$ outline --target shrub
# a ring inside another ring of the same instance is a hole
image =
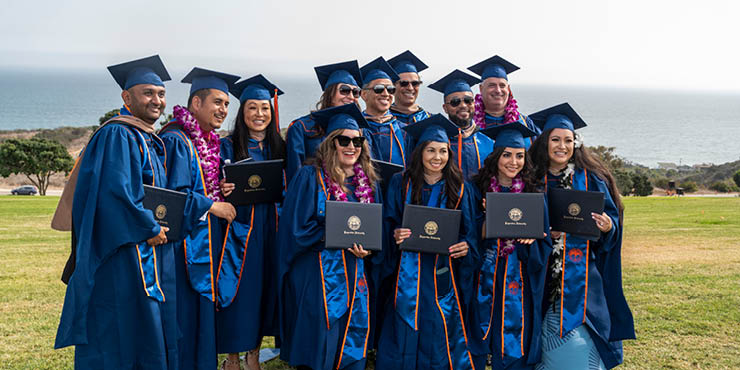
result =
[[[731,188],[729,184],[725,182],[724,182],[719,181],[714,183],[709,186],[709,189],[719,192],[726,193],[731,191]]]
[[[638,196],[646,196],[651,195],[653,190],[653,186],[650,182],[647,176],[643,174],[633,173],[631,179],[633,186],[633,193]]]
[[[683,188],[684,192],[688,193],[692,193],[697,191],[698,189],[698,185],[693,181],[682,182],[678,187],[679,187]]]

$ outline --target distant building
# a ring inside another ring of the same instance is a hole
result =
[[[670,162],[658,162],[658,167],[659,169],[672,170],[676,170],[678,169],[678,165],[674,163]]]
[[[713,167],[715,165],[712,163],[703,163],[699,164],[696,164],[692,166],[695,169],[700,169]]]

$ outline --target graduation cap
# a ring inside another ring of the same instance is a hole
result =
[[[517,148],[526,148],[524,138],[536,136],[536,133],[524,125],[519,122],[514,122],[509,124],[493,126],[480,131],[494,140],[494,148],[502,147]]]
[[[573,131],[588,126],[585,122],[575,111],[567,102],[536,112],[528,117],[534,122],[534,124],[541,128],[543,132],[555,128],[561,128]]]
[[[343,105],[324,109],[312,113],[312,116],[317,123],[322,126],[322,127],[326,133],[330,133],[336,130],[343,129],[360,130],[360,126],[367,127],[367,123],[362,113],[354,102]]]
[[[356,60],[338,63],[314,67],[317,76],[323,92],[330,86],[339,83],[344,83],[350,85],[359,86],[362,79],[358,63]]]
[[[411,52],[408,50],[388,60],[388,62],[397,74],[410,72],[417,73],[424,70],[429,67],[424,63],[417,57]]]
[[[230,91],[234,96],[239,98],[240,103],[243,103],[247,100],[270,100],[277,93],[278,96],[283,94],[283,91],[266,79],[261,73],[257,75],[241,81],[233,85]]]
[[[115,80],[124,91],[135,85],[142,84],[151,84],[157,86],[164,86],[163,81],[167,81],[171,80],[170,76],[158,55],[148,57],[115,65],[109,66],[107,68]]]
[[[449,143],[449,138],[459,135],[459,128],[447,118],[441,114],[435,114],[412,125],[408,125],[401,128],[404,130],[415,139],[418,144],[426,141],[431,141]]]
[[[443,93],[445,97],[453,93],[463,91],[472,92],[471,86],[480,83],[480,79],[472,76],[458,69],[456,69],[439,80],[430,85],[428,87]]]
[[[231,86],[239,80],[239,76],[229,74],[205,69],[197,67],[195,67],[180,81],[183,83],[191,83],[190,96],[191,96],[196,92],[203,89],[216,89],[228,94]]]
[[[471,71],[481,76],[482,80],[492,77],[508,79],[507,75],[519,69],[520,68],[497,55],[494,56],[483,61],[468,68]]]
[[[379,57],[360,68],[362,77],[363,85],[378,79],[388,79],[394,82],[400,78],[397,73],[383,57]]]

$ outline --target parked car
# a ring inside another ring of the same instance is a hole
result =
[[[19,187],[12,190],[11,193],[13,195],[36,195],[38,192],[35,186],[28,185],[24,185],[24,186]]]

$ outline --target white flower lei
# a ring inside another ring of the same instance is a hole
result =
[[[553,262],[551,276],[555,283],[555,287],[550,298],[550,302],[554,302],[556,298],[560,295],[561,286],[557,282],[561,281],[561,277],[563,272],[564,254],[563,255],[564,245],[564,241],[565,239],[562,233],[559,238],[553,239],[553,249],[551,254],[553,258]],[[564,170],[562,179],[560,181],[560,187],[564,189],[572,189],[572,182],[575,171],[575,164],[570,162]]]

